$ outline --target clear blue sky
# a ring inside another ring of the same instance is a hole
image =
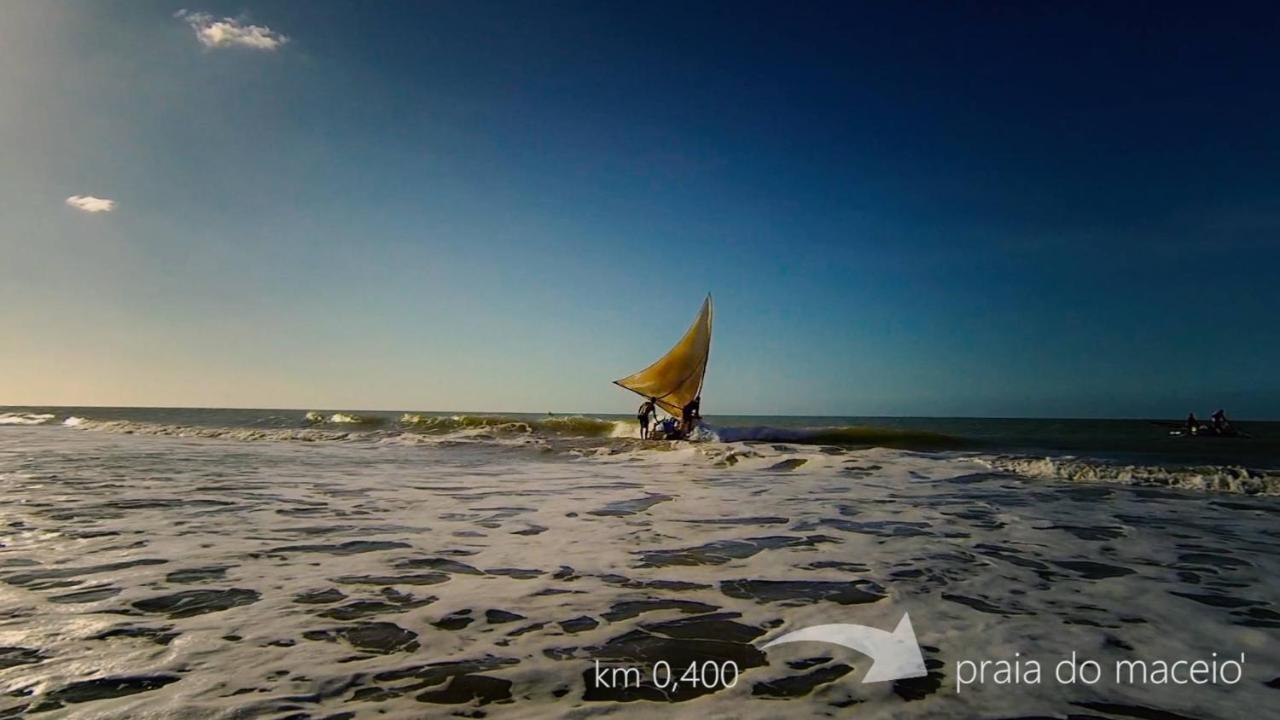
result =
[[[717,323],[705,400],[706,413],[1172,416],[1224,406],[1239,416],[1280,417],[1280,42],[1280,11],[1261,6],[1083,3],[786,4],[189,2],[2,3],[0,19],[0,404],[117,404],[628,412],[636,400],[608,382],[648,364],[680,336],[708,290],[717,298]]]

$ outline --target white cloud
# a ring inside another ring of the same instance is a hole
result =
[[[266,51],[275,51],[289,41],[288,37],[265,26],[245,24],[240,20],[232,18],[217,19],[209,13],[188,11],[184,9],[174,14],[193,28],[200,43],[209,48],[220,48],[237,46]]]
[[[110,212],[115,208],[116,202],[110,199],[100,198],[89,195],[74,195],[66,198],[65,203],[70,206],[79,210],[90,213]]]

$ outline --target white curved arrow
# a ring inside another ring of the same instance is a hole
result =
[[[765,644],[762,649],[781,644],[797,642],[822,642],[836,644],[852,649],[870,657],[874,663],[863,678],[862,683],[886,681],[921,676],[928,674],[907,612],[892,633],[872,627],[852,624],[828,624],[808,627],[785,634]]]

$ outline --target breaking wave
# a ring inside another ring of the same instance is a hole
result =
[[[570,416],[548,416],[539,420],[497,415],[460,415],[444,416],[406,413],[399,420],[401,426],[416,432],[445,434],[465,430],[483,430],[510,433],[544,433],[562,436],[596,438],[612,436],[620,422],[578,415]]]
[[[580,441],[584,442],[639,441],[639,426],[635,420],[618,420],[579,415],[526,416],[470,414],[445,415],[406,413],[396,419],[385,416],[368,416],[350,412],[329,412],[309,411],[296,427],[217,427],[124,420],[70,417],[63,421],[65,426],[119,433],[252,440],[385,440],[401,436],[407,441],[428,443],[449,440],[472,442],[490,440],[505,444],[512,440]],[[690,439],[700,443],[783,443],[801,445],[834,445],[846,447],[880,447],[920,451],[941,451],[962,447],[962,440],[935,433],[866,426],[812,428],[746,427],[719,427],[703,424]]]
[[[38,425],[47,423],[55,418],[54,414],[44,413],[0,413],[0,425]]]
[[[348,412],[338,412],[328,415],[314,411],[309,411],[304,417],[305,422],[312,425],[324,424],[345,425],[376,426],[384,424],[385,419],[375,416],[366,416]]]
[[[80,429],[127,434],[163,436],[189,438],[224,439],[246,441],[270,440],[283,441],[334,441],[364,439],[370,437],[368,433],[310,428],[261,428],[211,427],[169,424],[122,420],[98,420],[74,416],[65,419],[63,425]]]
[[[640,442],[638,424],[634,421],[577,415],[524,416],[468,414],[446,415],[407,413],[398,418],[387,415],[366,417],[350,412],[309,412],[292,427],[223,427],[70,416],[60,424],[72,428],[126,434],[250,441],[385,443],[446,447],[454,445],[537,448],[562,451],[586,457],[619,457],[684,448],[714,464],[728,466],[753,458],[767,464],[775,454],[800,452],[805,445],[855,449],[875,447],[918,452],[945,452],[958,459],[976,461],[998,472],[1028,479],[1157,487],[1252,495],[1280,495],[1280,472],[1232,465],[1129,464],[1101,459],[1073,456],[992,454],[956,437],[930,432],[871,426],[785,428],[766,426],[726,427],[703,425],[694,433],[693,442]],[[9,413],[0,415],[0,424],[29,425],[50,423],[56,416],[43,413]],[[830,451],[809,453],[807,468]]]
[[[1173,467],[1111,463],[1074,457],[1043,457],[989,456],[973,458],[997,470],[1027,478],[1159,487],[1241,494],[1280,495],[1280,473],[1235,466],[1195,466]]]

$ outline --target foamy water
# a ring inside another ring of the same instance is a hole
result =
[[[402,432],[397,426],[345,430],[339,420],[305,427],[230,428],[86,418],[72,424],[15,425],[0,432],[0,489],[4,494],[0,564],[0,713],[76,717],[480,716],[501,717],[1017,717],[1046,716],[1235,718],[1273,704],[1280,670],[1280,542],[1276,498],[1144,486],[1149,480],[1075,478],[983,454],[753,442],[642,444],[602,425],[591,442],[573,433],[524,432],[458,417],[429,432]],[[1100,660],[1248,655],[1244,679],[1232,686],[982,686],[956,691],[956,662],[979,659],[1064,657],[1073,651]],[[765,641],[794,628],[840,622],[891,629],[908,610],[930,671],[927,677],[863,685],[869,659],[845,648],[804,643],[760,650]],[[675,666],[708,660],[736,663],[741,677],[731,689],[601,689],[589,675],[595,661],[649,668],[661,659]]]
[[[707,449],[733,445],[801,444],[806,446],[879,447],[932,452],[977,461],[994,470],[1017,476],[1076,482],[1157,486],[1241,494],[1280,494],[1280,423],[1251,423],[1261,435],[1247,439],[1174,439],[1165,429],[1141,422],[1021,421],[1058,428],[1065,422],[1069,431],[1058,437],[1027,432],[1017,420],[873,419],[857,425],[797,424],[794,418],[772,418],[783,425],[733,424],[733,420],[700,424],[690,439]],[[39,425],[59,423],[66,427],[126,434],[253,441],[370,442],[441,446],[472,444],[495,446],[537,446],[556,453],[614,453],[642,447],[633,443],[641,437],[635,420],[577,415],[515,415],[444,413],[326,412],[160,409],[84,409],[94,416],[31,411],[5,413],[9,425]]]

